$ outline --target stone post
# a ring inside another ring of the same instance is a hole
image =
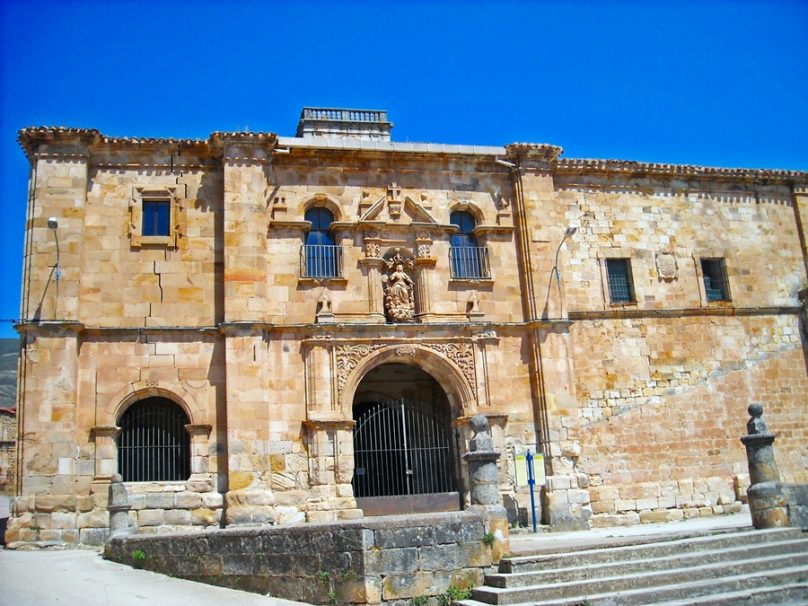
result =
[[[130,532],[128,512],[131,508],[126,489],[120,474],[114,474],[110,483],[108,493],[108,506],[110,525],[110,538],[128,535]]]
[[[469,423],[474,435],[470,441],[469,450],[463,457],[468,463],[471,506],[482,508],[486,514],[486,523],[488,531],[495,538],[492,547],[492,557],[495,564],[509,551],[509,531],[507,513],[501,502],[498,486],[498,470],[497,461],[501,454],[495,451],[487,417],[483,415],[474,415]]]
[[[775,437],[768,429],[762,417],[763,405],[753,402],[748,408],[750,419],[747,424],[748,435],[741,437],[741,441],[746,447],[750,479],[750,486],[747,493],[753,524],[756,529],[788,527],[788,504],[780,483],[772,445]]]

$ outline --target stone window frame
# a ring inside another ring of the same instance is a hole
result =
[[[603,309],[616,308],[637,308],[644,295],[641,285],[636,279],[636,275],[644,275],[643,271],[644,269],[642,260],[635,256],[631,256],[633,251],[619,248],[598,252],[598,263],[601,276],[601,286],[603,305]],[[633,297],[632,301],[622,302],[613,302],[611,298],[611,293],[609,284],[607,262],[611,260],[627,260],[629,264],[631,290]]]
[[[321,193],[317,193],[304,201],[299,210],[303,217],[303,220],[279,222],[273,220],[273,224],[302,229],[301,251],[306,242],[309,233],[312,227],[311,222],[305,219],[306,213],[315,208],[322,208],[330,212],[333,218],[328,231],[334,236],[335,245],[341,249],[340,254],[342,258],[339,264],[338,276],[310,277],[304,274],[302,263],[298,263],[298,285],[345,285],[348,281],[346,276],[345,263],[347,252],[346,247],[337,242],[336,231],[341,228],[345,228],[344,217],[344,212],[339,201],[331,196]]]
[[[489,247],[488,234],[492,232],[505,231],[510,231],[510,228],[503,230],[498,226],[487,224],[486,219],[486,214],[476,201],[465,198],[451,200],[448,209],[449,217],[456,212],[468,213],[473,218],[475,225],[472,234],[476,240],[478,248],[485,249],[487,275],[478,277],[458,277],[454,276],[450,265],[448,273],[448,280],[449,284],[461,285],[467,288],[473,288],[481,284],[493,284],[495,280],[491,259],[491,251]],[[456,232],[453,225],[452,235]],[[450,242],[450,251],[452,247]]]
[[[732,292],[727,264],[728,255],[722,254],[707,254],[702,256],[694,257],[697,282],[700,303],[702,307],[713,306],[732,305]],[[720,261],[723,274],[723,279],[726,298],[712,300],[708,298],[702,265],[704,261]]]
[[[148,186],[134,186],[130,206],[130,218],[129,227],[130,243],[132,247],[139,248],[152,245],[176,248],[180,237],[185,234],[186,220],[186,215],[183,203],[185,196],[183,187],[179,185],[171,186]],[[143,201],[165,201],[170,203],[169,230],[168,235],[143,235]]]

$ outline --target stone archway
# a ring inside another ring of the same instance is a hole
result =
[[[388,362],[375,367],[364,375],[354,394],[352,410],[355,423],[353,438],[355,466],[352,484],[358,507],[367,515],[377,515],[456,510],[460,508],[458,449],[456,435],[452,427],[451,407],[446,393],[435,378],[414,364]]]

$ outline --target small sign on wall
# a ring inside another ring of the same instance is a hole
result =
[[[517,487],[528,486],[529,475],[528,471],[527,452],[515,452],[514,455],[515,462],[516,480]],[[536,485],[545,485],[545,480],[544,457],[542,453],[532,454],[533,474]]]

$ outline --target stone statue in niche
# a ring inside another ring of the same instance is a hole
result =
[[[414,282],[404,270],[414,268],[413,260],[403,258],[399,253],[384,262],[391,271],[384,279],[385,284],[384,293],[384,303],[386,312],[389,319],[396,322],[413,320],[414,311]]]

